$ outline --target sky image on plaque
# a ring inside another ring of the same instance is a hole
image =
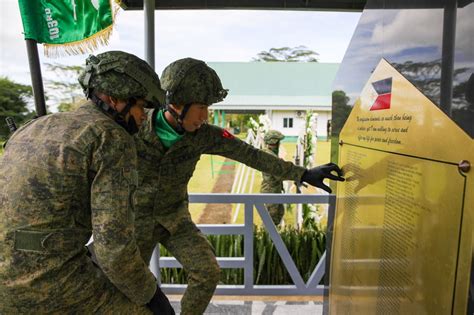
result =
[[[377,66],[363,89],[340,134],[339,164],[343,169],[347,181],[337,186],[337,201],[332,249],[329,301],[329,312],[335,314],[465,314],[471,269],[472,243],[473,171],[465,167],[469,163],[459,163],[464,160],[472,163],[474,159],[474,147],[472,138],[383,58]]]

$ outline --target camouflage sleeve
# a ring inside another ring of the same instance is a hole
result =
[[[271,154],[258,149],[237,138],[227,131],[218,127],[207,124],[203,130],[203,153],[210,154],[217,154],[238,161],[258,170],[272,175],[284,180],[289,180],[300,181],[303,174],[306,169],[295,165],[291,162],[279,158]]]
[[[283,183],[281,179],[277,176],[271,175],[272,174],[262,172],[262,179],[260,192],[265,193],[281,193],[283,190]],[[263,149],[264,151],[277,157],[277,155],[268,149]]]
[[[154,277],[141,257],[134,235],[134,220],[131,202],[131,194],[135,190],[137,178],[136,169],[136,153],[132,138],[120,130],[112,130],[102,134],[99,145],[93,155],[92,167],[96,175],[92,183],[91,192],[92,225],[93,229],[94,245],[97,259],[103,271],[114,285],[132,301],[139,305],[143,305],[150,301],[156,289],[156,283]]]

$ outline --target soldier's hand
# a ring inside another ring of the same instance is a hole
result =
[[[166,296],[161,290],[157,284],[157,288],[153,297],[147,304],[147,307],[152,311],[154,315],[175,315],[175,312]]]
[[[329,163],[305,171],[301,179],[303,181],[311,185],[322,189],[330,193],[332,192],[331,188],[324,184],[323,181],[326,178],[339,181],[344,181],[342,170],[334,163]],[[334,174],[331,172],[336,172],[337,176]]]

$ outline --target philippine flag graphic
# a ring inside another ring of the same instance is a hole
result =
[[[372,85],[375,90],[377,94],[377,97],[374,102],[370,109],[370,111],[379,110],[389,109],[390,108],[391,100],[392,82],[392,78],[389,78],[381,80],[372,83]]]

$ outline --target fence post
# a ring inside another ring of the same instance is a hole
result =
[[[244,271],[244,284],[245,290],[252,290],[254,282],[253,274],[254,252],[254,248],[253,240],[254,242],[253,229],[253,203],[245,203],[245,224],[244,247],[245,266]]]
[[[329,296],[330,274],[331,253],[333,233],[335,215],[336,205],[336,195],[329,195],[328,219],[327,220],[326,245],[326,262],[324,280],[324,287],[323,310],[323,315],[329,315]]]

